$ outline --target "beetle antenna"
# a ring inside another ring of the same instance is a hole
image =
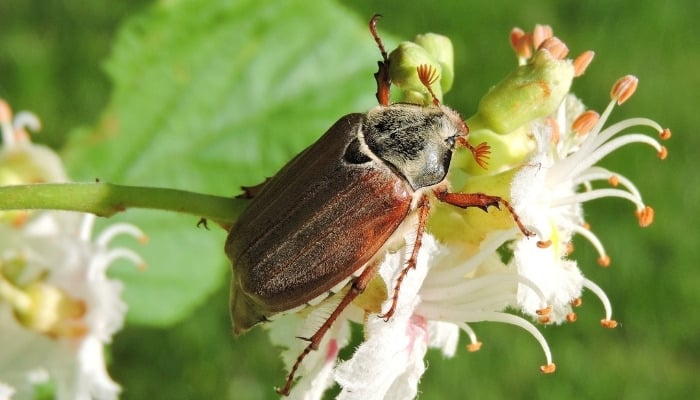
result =
[[[437,97],[431,87],[431,85],[437,81],[439,77],[437,70],[433,66],[426,64],[422,64],[417,67],[418,76],[421,82],[432,96],[433,104],[438,107],[440,103]]]
[[[488,159],[490,158],[491,150],[490,146],[487,142],[483,142],[475,146],[472,145],[467,141],[466,136],[460,136],[456,139],[458,144],[469,149],[472,153],[475,161],[481,168],[486,169],[488,168]]]
[[[377,85],[377,90],[376,97],[380,105],[385,106],[389,106],[389,100],[391,81],[389,70],[390,60],[389,62],[388,55],[382,41],[377,32],[376,27],[378,21],[382,16],[379,14],[375,14],[371,19],[369,23],[369,29],[380,51],[383,60],[378,61],[378,70],[374,75]]]

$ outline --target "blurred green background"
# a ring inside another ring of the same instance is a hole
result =
[[[512,26],[531,30],[535,23],[549,23],[575,54],[593,48],[597,57],[585,75],[574,82],[574,91],[588,106],[600,110],[607,104],[611,83],[628,72],[641,78],[636,96],[613,114],[611,121],[646,115],[673,130],[668,159],[662,163],[647,148],[624,148],[602,163],[632,178],[657,214],[653,226],[639,229],[629,204],[607,199],[587,205],[587,218],[613,258],[610,269],[598,268],[592,248],[581,240],[574,255],[585,275],[607,291],[620,326],[613,331],[599,327],[602,309],[588,292],[575,325],[542,328],[553,350],[558,369],[554,375],[541,375],[542,354],[534,340],[517,328],[489,323],[474,325],[485,347],[474,355],[462,350],[451,360],[431,351],[420,389],[422,399],[465,398],[537,398],[662,399],[693,398],[700,395],[700,315],[700,257],[698,152],[700,139],[695,130],[700,102],[700,28],[697,1],[594,1],[464,2],[344,1],[302,5],[298,2],[77,1],[54,2],[6,0],[0,3],[0,95],[18,109],[31,109],[41,117],[46,128],[36,139],[64,151],[72,175],[79,180],[101,179],[123,183],[162,185],[232,196],[241,184],[253,184],[276,169],[342,114],[369,108],[374,100],[372,75],[378,55],[364,24],[374,12],[383,13],[380,29],[390,47],[419,33],[432,31],[448,35],[455,43],[456,81],[445,102],[469,116],[484,93],[512,69],[515,61],[507,41]],[[281,384],[285,372],[261,328],[239,338],[231,337],[228,313],[228,268],[222,254],[224,232],[197,231],[191,219],[169,216],[144,222],[153,241],[148,260],[151,273],[130,275],[125,266],[114,271],[126,280],[131,323],[114,338],[110,372],[124,386],[123,399],[275,399],[271,386]],[[132,213],[124,219],[139,223],[142,213]],[[208,119],[174,119],[188,113]],[[171,62],[182,69],[157,69]],[[237,42],[230,32],[245,32]],[[173,258],[161,259],[169,248]]]

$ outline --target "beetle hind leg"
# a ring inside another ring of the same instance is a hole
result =
[[[422,238],[424,231],[428,213],[430,208],[430,204],[427,196],[422,196],[418,204],[419,214],[418,221],[418,225],[416,229],[416,236],[410,257],[405,266],[397,277],[393,292],[392,303],[388,311],[378,317],[385,319],[388,322],[396,310],[400,290],[402,283],[409,271],[415,268],[419,251],[422,244]]]
[[[332,325],[349,304],[350,304],[363,292],[375,275],[380,265],[380,261],[372,261],[364,270],[352,283],[350,289],[345,295],[330,315],[316,332],[309,338],[298,337],[301,339],[309,342],[302,352],[297,358],[290,371],[283,387],[276,389],[277,393],[285,396],[289,395],[297,371],[303,361],[310,352],[318,349],[323,338]]]

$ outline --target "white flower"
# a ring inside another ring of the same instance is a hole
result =
[[[616,83],[612,93],[612,100],[601,117],[590,111],[585,111],[581,103],[571,94],[552,117],[534,127],[533,132],[538,143],[538,151],[513,179],[511,189],[513,206],[523,222],[536,232],[540,240],[536,243],[532,240],[518,239],[514,245],[513,264],[521,275],[533,282],[543,294],[547,306],[552,307],[551,314],[541,322],[559,322],[574,318],[570,304],[579,297],[582,288],[589,288],[600,297],[607,311],[603,324],[616,325],[611,318],[611,309],[604,293],[592,282],[584,278],[574,261],[566,258],[573,234],[580,234],[590,241],[599,253],[599,263],[605,267],[611,262],[600,240],[587,228],[583,218],[582,204],[588,201],[605,197],[618,197],[632,201],[641,226],[650,225],[654,211],[645,205],[638,190],[630,180],[621,175],[595,165],[601,159],[622,146],[633,143],[642,143],[652,146],[663,159],[667,150],[651,137],[638,133],[629,133],[616,137],[622,131],[638,126],[649,126],[665,137],[670,133],[653,121],[641,118],[625,120],[604,129],[605,123],[615,104],[621,104],[632,94],[637,83],[636,77],[626,76]],[[518,304],[525,313],[536,317],[543,306],[541,296],[528,286],[520,285],[518,291]],[[593,188],[593,182],[602,180],[610,183],[617,188]]]
[[[132,225],[116,224],[107,228],[93,241],[94,215],[47,211],[43,212],[9,212],[0,214],[0,271],[0,343],[4,344],[0,357],[0,398],[15,391],[18,398],[30,398],[35,385],[51,382],[55,386],[57,399],[116,399],[121,388],[108,376],[102,348],[122,326],[127,305],[121,300],[122,283],[107,277],[106,270],[116,259],[126,259],[140,266],[144,263],[135,252],[124,248],[110,248],[110,242],[117,235],[124,234],[144,239],[143,233]],[[22,126],[22,120],[39,121],[22,113],[12,123],[9,106],[0,99],[0,115],[4,146],[0,151],[0,184],[11,184],[67,180],[60,159],[50,149],[32,144]]]
[[[511,202],[518,219],[537,237],[524,237],[518,228],[505,229],[501,219],[490,226],[482,214],[476,223],[454,208],[433,219],[423,236],[415,268],[407,273],[401,283],[396,310],[388,322],[355,305],[349,306],[334,323],[343,329],[332,329],[322,343],[320,354],[310,354],[308,364],[292,394],[304,399],[317,399],[331,383],[329,371],[334,367],[338,348],[348,341],[347,321],[363,324],[365,337],[351,358],[335,366],[334,378],[341,387],[340,399],[410,399],[416,397],[420,378],[425,370],[424,356],[429,347],[440,348],[445,356],[454,356],[460,332],[465,332],[471,340],[467,350],[476,351],[482,346],[470,324],[486,321],[508,323],[522,328],[532,335],[542,347],[546,362],[540,368],[545,374],[555,371],[548,342],[534,324],[517,314],[521,313],[542,324],[558,323],[576,320],[571,307],[578,305],[582,289],[589,289],[600,298],[605,309],[602,326],[615,327],[610,303],[602,289],[584,277],[575,260],[569,258],[571,238],[578,233],[590,241],[599,254],[599,263],[605,267],[611,262],[601,242],[586,226],[583,216],[583,203],[603,197],[618,197],[632,201],[641,226],[651,224],[654,211],[644,203],[638,190],[630,180],[596,165],[604,157],[626,144],[643,143],[652,146],[663,159],[667,150],[651,137],[637,133],[618,134],[632,127],[647,126],[657,130],[663,140],[671,134],[649,119],[634,118],[603,127],[615,104],[621,104],[633,94],[637,80],[629,75],[616,82],[611,94],[612,101],[601,116],[585,110],[580,101],[570,94],[566,80],[582,74],[594,54],[586,51],[573,62],[563,59],[568,51],[565,44],[552,35],[551,28],[538,26],[531,35],[515,29],[511,38],[522,66],[532,55],[532,48],[552,52],[551,62],[560,66],[566,73],[546,75],[567,91],[555,97],[542,79],[535,79],[531,98],[522,94],[522,81],[539,66],[530,65],[497,90],[492,90],[490,102],[485,107],[489,118],[480,117],[475,120],[485,132],[494,118],[500,128],[511,126],[515,131],[490,132],[503,156],[493,175],[478,176],[481,186],[509,189]],[[410,254],[409,245],[387,256],[379,269],[386,288],[394,288]],[[311,312],[309,322],[297,322],[305,327],[299,337],[310,337],[340,301],[342,291]],[[290,353],[285,353],[286,365],[293,365],[299,352],[306,344],[302,342]],[[615,188],[597,188],[594,183],[601,179]],[[393,296],[390,292],[381,309],[390,309]],[[522,151],[522,147],[535,149],[530,155]],[[279,343],[284,342],[278,333],[272,339]],[[414,243],[409,232],[404,242]],[[448,225],[442,232],[437,224]],[[293,336],[286,330],[287,341]],[[503,143],[513,137],[514,143]]]

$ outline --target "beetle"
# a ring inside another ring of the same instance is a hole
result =
[[[290,391],[296,371],[307,354],[318,347],[322,338],[343,310],[364,290],[376,273],[387,251],[403,238],[407,229],[415,229],[415,239],[405,266],[397,277],[389,310],[380,316],[388,321],[394,312],[403,279],[415,266],[432,198],[462,208],[477,207],[487,211],[488,207],[505,206],[524,235],[531,235],[507,201],[501,197],[478,193],[451,193],[445,180],[454,150],[458,147],[469,148],[478,164],[485,168],[490,148],[485,142],[474,147],[467,142],[468,128],[458,113],[438,101],[430,86],[438,78],[435,69],[425,64],[417,68],[418,77],[433,97],[433,106],[389,102],[389,58],[375,29],[379,15],[375,15],[368,25],[382,56],[375,78],[379,105],[363,114],[355,113],[343,116],[318,140],[295,157],[274,176],[258,187],[244,188],[251,201],[230,230],[224,249],[233,266],[230,307],[234,334],[240,334],[277,314],[295,311],[334,294],[340,286],[351,285],[332,313],[314,335],[291,369],[284,386],[278,392],[286,396]]]

